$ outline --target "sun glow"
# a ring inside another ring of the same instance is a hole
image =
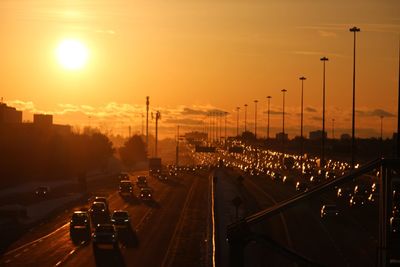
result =
[[[82,69],[86,64],[88,57],[88,51],[85,45],[81,42],[77,40],[67,39],[69,40],[63,40],[59,45],[56,50],[56,54],[59,64],[66,69],[71,70],[75,70]]]

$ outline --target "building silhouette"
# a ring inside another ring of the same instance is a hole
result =
[[[285,133],[284,135],[282,132],[276,134],[276,139],[277,141],[281,141],[286,140],[284,141],[288,140],[288,134]]]
[[[13,124],[22,123],[22,111],[19,111],[15,109],[17,108],[7,106],[5,103],[0,103],[0,124]]]
[[[0,130],[12,134],[18,134],[22,132],[28,133],[38,132],[42,134],[55,134],[66,135],[71,133],[71,126],[65,125],[53,124],[53,115],[45,114],[34,114],[33,118],[33,122],[22,122],[22,111],[19,111],[14,107],[7,106],[5,103],[0,103]]]
[[[309,139],[312,140],[318,140],[322,139],[323,135],[323,132],[320,130],[315,130],[317,131],[313,131],[309,132]],[[324,135],[324,137],[327,138],[327,134],[325,130]]]

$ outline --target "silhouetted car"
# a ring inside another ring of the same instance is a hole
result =
[[[122,181],[123,180],[129,180],[130,178],[129,174],[125,172],[121,172],[118,176],[118,179]]]
[[[108,201],[106,197],[104,197],[96,196],[93,201],[94,202],[101,202],[105,204],[106,211],[109,212],[108,205]]]
[[[40,187],[36,188],[35,192],[36,196],[41,197],[46,197],[48,196],[50,192],[50,188],[47,186],[38,186]]]
[[[133,184],[128,180],[121,180],[119,186],[119,194],[122,196],[132,196],[133,194]]]
[[[302,182],[298,181],[296,184],[296,191],[303,192],[308,191],[309,187],[307,183]]]
[[[390,220],[390,230],[394,236],[395,235],[396,237],[400,237],[400,217],[391,217]]]
[[[130,217],[128,212],[124,210],[117,210],[115,211],[114,211],[111,217],[111,222],[117,227],[123,227],[125,228],[130,226]]]
[[[90,209],[89,210],[91,217],[91,219],[94,225],[105,223],[109,222],[109,214],[104,202],[93,202]]]
[[[353,207],[360,207],[365,205],[367,200],[366,199],[364,196],[357,194],[352,196],[351,197],[349,203],[350,206]]]
[[[93,249],[112,247],[113,249],[117,249],[119,248],[116,228],[111,224],[98,224],[96,226],[92,236]]]
[[[168,179],[168,175],[162,172],[158,174],[157,177],[159,180],[163,181],[167,181]]]
[[[323,205],[321,208],[320,214],[321,218],[329,217],[331,216],[335,216],[339,215],[339,210],[338,210],[336,205],[334,204],[330,204],[328,205]]]
[[[72,215],[70,222],[70,235],[72,238],[79,237],[84,237],[89,240],[91,232],[89,213],[85,211],[75,211]]]
[[[152,193],[150,188],[143,187],[145,188],[141,188],[140,195],[139,195],[142,200],[152,200]]]
[[[141,187],[146,187],[147,185],[147,177],[145,176],[139,176],[137,177],[137,181],[136,183],[138,187],[143,188]]]
[[[353,190],[351,188],[347,187],[339,187],[338,189],[337,187],[337,192],[336,194],[337,198],[342,198],[346,199],[351,197],[353,193]]]

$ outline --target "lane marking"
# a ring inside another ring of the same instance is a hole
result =
[[[16,252],[27,247],[28,246],[33,245],[31,246],[35,246],[44,239],[53,235],[57,232],[61,230],[69,225],[69,223],[67,223],[58,228],[54,231],[37,239],[23,245],[12,250],[11,250],[4,254],[4,256],[7,256]]]
[[[183,225],[184,220],[183,219],[186,211],[189,205],[189,203],[192,198],[193,192],[195,187],[194,184],[198,185],[197,184],[199,179],[195,179],[192,183],[188,193],[186,196],[184,204],[173,234],[171,238],[169,243],[168,248],[164,256],[161,266],[171,266],[172,262],[172,261],[175,257],[175,255],[170,256],[172,249],[173,246],[177,246],[178,241],[177,243],[178,232],[182,231]]]
[[[215,253],[216,249],[216,240],[215,242],[216,236],[216,231],[215,218],[214,201],[215,203],[214,194],[214,189],[213,174],[212,176],[208,176],[210,177],[209,181],[211,181],[211,204],[212,230],[212,266],[215,267],[216,265]]]

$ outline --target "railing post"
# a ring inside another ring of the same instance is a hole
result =
[[[244,250],[250,237],[251,233],[246,222],[242,220],[228,228],[227,235],[227,239],[229,243],[229,267],[244,267]]]
[[[389,223],[392,210],[392,185],[391,187],[392,170],[391,166],[388,166],[388,162],[384,160],[381,165],[380,176],[379,213],[379,227],[378,262],[378,266],[383,267],[389,266],[390,262],[389,255],[390,249],[388,240],[390,236],[390,230]]]

